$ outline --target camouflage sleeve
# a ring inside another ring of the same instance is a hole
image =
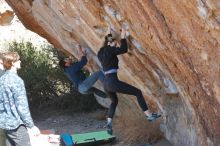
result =
[[[28,103],[26,93],[25,87],[23,82],[24,81],[20,79],[15,81],[15,84],[13,84],[14,99],[16,108],[17,108],[18,113],[20,116],[26,127],[27,126],[28,128],[32,128],[34,125],[30,112]]]

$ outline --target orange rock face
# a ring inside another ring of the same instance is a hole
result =
[[[216,146],[220,145],[220,41],[220,1],[218,0],[157,0],[73,0],[69,1],[65,0],[6,0],[19,18],[26,27],[44,37],[56,47],[77,56],[76,44],[79,43],[90,49],[90,70],[97,70],[100,66],[95,54],[97,53],[103,42],[103,38],[107,31],[107,25],[111,25],[117,38],[121,25],[130,31],[129,42],[129,53],[120,56],[120,70],[119,75],[121,80],[125,81],[141,89],[150,107],[158,110],[164,115],[160,122],[160,128],[166,138],[173,144],[180,146]],[[157,129],[158,127],[157,123],[150,125],[143,117],[134,97],[130,97],[120,95],[120,99],[117,113],[120,119],[136,119],[128,121],[136,127],[136,132],[130,135],[134,137],[148,132],[150,127]],[[155,137],[156,129],[150,132],[150,137]],[[119,128],[124,131],[122,122]]]

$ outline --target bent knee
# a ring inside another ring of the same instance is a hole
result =
[[[135,94],[137,95],[135,96],[141,96],[142,94],[141,90],[139,89],[137,89]]]
[[[112,105],[113,103],[116,107],[118,104],[118,100],[112,100]]]

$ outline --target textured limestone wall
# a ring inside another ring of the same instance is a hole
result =
[[[26,27],[44,37],[56,47],[73,54],[77,56],[76,44],[79,43],[86,47],[90,47],[90,65],[87,67],[91,70],[95,70],[99,68],[99,63],[95,55],[101,46],[103,41],[103,37],[106,33],[108,24],[110,24],[115,32],[114,34],[117,38],[120,26],[126,27],[130,31],[129,44],[129,51],[127,54],[120,56],[120,70],[119,74],[121,79],[136,86],[142,90],[146,100],[153,108],[161,111],[163,115],[160,125],[165,137],[172,143],[179,146],[216,146],[220,145],[220,61],[220,0],[129,0],[23,0],[6,0],[19,18]],[[150,125],[143,122],[143,116],[138,108],[134,97],[121,96],[119,103],[118,114],[120,119],[134,119],[137,121],[131,120],[137,128],[134,135],[149,131],[149,129],[144,129],[142,125],[157,129],[158,123]],[[151,136],[154,136],[155,131],[151,131]]]

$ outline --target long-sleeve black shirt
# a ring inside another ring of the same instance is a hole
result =
[[[121,39],[121,46],[119,47],[113,47],[109,46],[103,47],[99,50],[98,54],[98,58],[102,65],[103,69],[103,71],[107,71],[111,69],[118,69],[118,60],[117,55],[119,55],[127,52],[128,48],[127,50],[127,44],[126,39]]]

